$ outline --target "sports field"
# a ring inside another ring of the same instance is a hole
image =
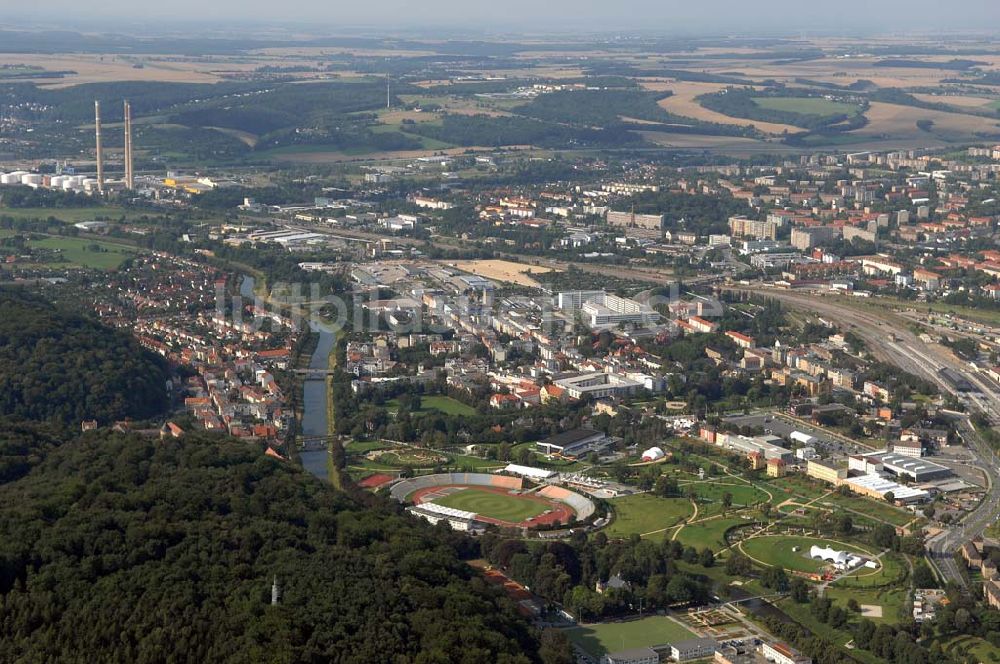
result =
[[[654,646],[692,638],[697,636],[681,625],[665,616],[652,616],[643,619],[627,621],[586,625],[567,630],[567,634],[572,641],[597,659],[607,653],[630,649]]]
[[[518,523],[537,516],[549,509],[547,502],[471,487],[461,489],[439,498],[434,499],[434,503],[448,507],[472,512],[485,517],[513,523]]]
[[[817,572],[829,564],[809,558],[809,550],[813,545],[851,552],[868,553],[859,547],[837,541],[806,537],[775,535],[759,537],[741,542],[740,547],[748,556],[761,563],[772,566],[780,566],[786,569],[809,573]]]

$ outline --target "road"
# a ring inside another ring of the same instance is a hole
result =
[[[963,402],[968,410],[982,412],[993,422],[1000,421],[1000,396],[984,377],[940,345],[923,343],[909,328],[909,321],[889,310],[872,310],[854,305],[843,299],[758,286],[741,287],[734,290],[749,290],[775,298],[791,308],[814,312],[847,328],[863,339],[874,357],[931,382]],[[980,504],[959,522],[926,542],[926,546],[937,569],[946,579],[964,586],[966,581],[954,559],[954,554],[963,543],[980,534],[995,520],[1000,509],[1000,461],[992,449],[975,430],[967,415],[955,412],[952,416],[958,431],[986,474],[989,487]],[[939,373],[942,368],[953,369],[973,385],[973,391],[960,391]],[[873,304],[874,300],[862,304]]]

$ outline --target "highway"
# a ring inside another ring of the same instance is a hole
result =
[[[872,310],[862,305],[876,304],[877,300],[868,300],[854,304],[840,298],[756,286],[752,287],[734,287],[734,290],[748,290],[774,298],[792,308],[813,312],[845,327],[863,339],[874,357],[938,385],[944,393],[951,394],[964,403],[968,411],[980,411],[993,422],[1000,422],[1000,395],[986,378],[939,345],[924,343],[910,329],[910,321],[889,310]],[[995,453],[975,430],[966,414],[955,412],[952,416],[959,434],[976,457],[988,480],[987,490],[979,506],[950,528],[927,540],[926,546],[937,569],[946,579],[964,586],[966,581],[954,559],[954,554],[963,543],[980,534],[995,521],[1000,509],[1000,462]],[[963,392],[941,375],[940,369],[951,369],[970,382],[973,390]]]

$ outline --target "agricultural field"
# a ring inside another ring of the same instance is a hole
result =
[[[949,141],[959,137],[979,133],[990,134],[999,132],[998,119],[970,115],[918,108],[874,101],[866,114],[870,123],[862,129],[857,131],[855,135],[890,135],[898,137],[928,137],[927,133],[918,128],[916,122],[923,120],[933,122],[929,138],[936,137],[943,141]]]
[[[820,97],[757,97],[753,99],[758,106],[766,109],[789,112],[805,115],[826,116],[844,114],[853,114],[858,111],[858,107],[852,104],[830,100]]]
[[[515,523],[521,522],[544,513],[548,508],[545,502],[505,494],[476,488],[465,488],[436,499],[432,502],[443,506],[472,512],[490,518]]]
[[[596,659],[607,653],[628,649],[654,646],[696,637],[696,635],[667,616],[652,616],[642,619],[618,622],[584,625],[568,630],[567,634],[572,641]]]
[[[9,217],[15,219],[38,219],[45,220],[52,218],[70,224],[101,219],[135,218],[141,215],[134,212],[126,212],[123,208],[112,206],[95,206],[91,207],[41,208],[22,208],[0,207],[0,217]]]
[[[634,533],[657,539],[663,538],[667,531],[678,524],[693,513],[693,507],[687,498],[665,498],[649,494],[635,494],[614,499],[611,503],[615,516],[613,523],[604,531],[609,538],[626,538]]]
[[[674,81],[670,79],[643,79],[641,83],[643,88],[652,91],[670,91],[673,95],[659,100],[658,105],[663,109],[678,116],[689,117],[695,120],[740,126],[753,126],[766,133],[779,134],[786,131],[790,132],[799,131],[798,127],[777,123],[762,122],[739,118],[734,118],[705,108],[697,101],[697,97],[706,94],[713,94],[725,88],[724,84],[683,81]],[[736,139],[732,137],[710,137],[716,139],[737,140],[752,143],[760,143],[751,139]],[[664,134],[672,139],[683,140],[690,137],[684,135]]]

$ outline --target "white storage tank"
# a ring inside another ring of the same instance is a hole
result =
[[[53,176],[50,181],[50,187],[54,189],[61,188],[63,183],[65,180],[65,176],[58,175],[60,176]]]
[[[43,183],[43,176],[40,174],[27,173],[21,177],[21,183],[25,185],[33,186],[37,187]]]

